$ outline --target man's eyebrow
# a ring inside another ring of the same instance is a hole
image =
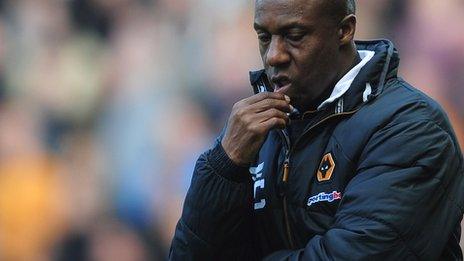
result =
[[[307,25],[297,22],[290,22],[278,28],[279,31],[285,31],[291,29],[300,29],[309,30],[311,27]],[[255,22],[253,27],[254,27],[255,30],[262,30],[267,31],[265,27]]]
[[[280,30],[283,31],[291,29],[309,29],[309,26],[298,22],[292,22],[290,23],[289,23],[280,27]]]

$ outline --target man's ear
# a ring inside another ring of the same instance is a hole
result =
[[[355,15],[353,14],[349,14],[351,15],[348,15],[340,22],[339,27],[339,42],[340,46],[344,46],[351,43],[354,39],[354,37],[356,30],[356,24],[357,20]]]

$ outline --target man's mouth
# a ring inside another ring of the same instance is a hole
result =
[[[291,85],[291,81],[289,77],[285,76],[278,75],[272,77],[271,80],[274,85],[274,91],[280,93],[286,93],[290,87]]]

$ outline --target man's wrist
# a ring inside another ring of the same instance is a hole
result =
[[[234,162],[227,154],[222,145],[219,141],[214,148],[207,153],[208,160],[217,173],[225,178],[235,182],[243,182],[250,178],[250,175],[248,169],[250,164],[244,165],[240,165]]]
[[[235,164],[236,165],[245,167],[249,167],[250,164],[251,163],[240,160],[240,157],[237,156],[237,150],[231,149],[230,147],[232,146],[228,146],[228,143],[225,143],[223,139],[221,142],[221,145],[224,151],[230,160],[234,162]]]

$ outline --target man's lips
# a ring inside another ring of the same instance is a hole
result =
[[[291,85],[291,81],[289,77],[281,75],[276,75],[278,76],[274,76],[271,78],[271,82],[274,84],[274,88],[275,92],[284,93],[286,93],[288,89],[289,89]]]

